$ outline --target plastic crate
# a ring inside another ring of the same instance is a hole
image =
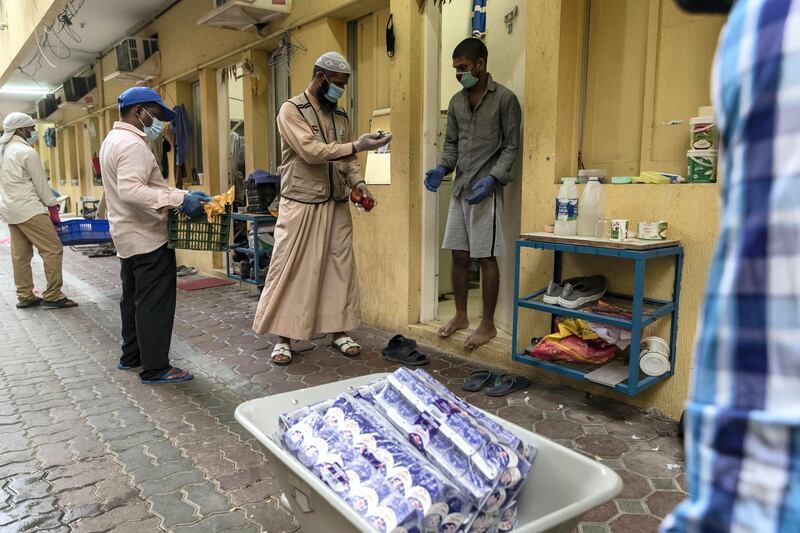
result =
[[[229,239],[231,224],[231,206],[227,205],[225,213],[214,217],[210,223],[205,216],[198,219],[190,219],[182,212],[169,211],[168,220],[168,247],[172,249],[179,249],[204,251],[225,252],[229,251]]]
[[[98,219],[81,219],[64,220],[55,226],[57,234],[63,245],[68,245],[72,246],[77,245],[98,244],[111,243],[112,239],[108,220]]]
[[[369,375],[248,401],[238,406],[235,412],[235,419],[265,446],[267,458],[273,468],[286,498],[303,531],[333,533],[374,532],[366,522],[324,483],[272,438],[278,436],[278,419],[280,414],[335,397],[353,387],[364,385],[387,375],[383,373]],[[516,425],[489,414],[491,418],[537,449],[537,453],[532,470],[518,497],[518,525],[513,531],[517,533],[551,532],[566,533],[574,531],[583,515],[592,509],[612,499],[622,491],[622,482],[619,476],[610,468]]]

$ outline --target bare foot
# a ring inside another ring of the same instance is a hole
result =
[[[479,326],[470,336],[464,344],[464,348],[469,351],[471,351],[487,343],[497,335],[497,331],[493,323],[486,324],[482,322]]]
[[[443,326],[439,330],[439,337],[446,338],[450,336],[454,333],[459,330],[466,329],[469,327],[469,320],[467,317],[463,317],[455,316],[450,322]]]

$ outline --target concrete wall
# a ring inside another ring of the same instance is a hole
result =
[[[709,104],[709,77],[715,42],[722,24],[720,17],[691,17],[678,11],[672,1],[603,0],[592,2],[592,16],[596,22],[590,34],[590,77],[585,138],[589,159],[612,171],[637,174],[639,169],[685,173],[688,125],[664,126],[665,120],[685,120],[697,113],[697,107]],[[575,29],[582,18],[582,6],[547,0],[531,0],[528,13],[528,34],[539,36],[527,42],[526,138],[525,143],[522,231],[540,231],[543,225],[552,222],[553,203],[557,192],[556,178],[574,173],[577,139],[563,131],[578,127],[574,111],[579,96],[575,78],[580,72],[580,39],[575,37]],[[677,418],[687,396],[693,345],[707,273],[719,223],[719,185],[677,185],[604,186],[607,212],[615,217],[639,220],[668,220],[672,236],[681,240],[686,252],[681,298],[676,376],[632,401],[638,405],[651,406]],[[564,270],[566,275],[605,273],[613,291],[631,291],[631,267],[623,262],[576,256],[568,259]],[[542,287],[551,277],[552,254],[540,252],[527,252],[523,262],[522,290]],[[654,296],[670,297],[671,267],[665,260],[647,271],[647,291]],[[522,340],[546,333],[547,317],[524,313]],[[646,333],[667,335],[664,323]],[[606,394],[608,389],[588,387]]]
[[[0,87],[13,74],[14,70],[7,67],[22,53],[29,43],[35,43],[34,30],[44,21],[52,20],[59,11],[63,9],[68,0],[41,0],[37,1],[23,0],[5,0],[3,7],[3,13],[0,13],[0,22],[8,26],[0,32]]]
[[[231,121],[244,121],[243,81],[243,78],[235,79],[236,78],[227,80],[229,119]]]
[[[383,73],[379,63],[375,75],[379,77],[387,77],[390,89],[391,127],[394,137],[391,146],[391,185],[371,187],[381,202],[372,213],[356,214],[356,250],[361,286],[364,321],[392,330],[400,330],[419,320],[421,265],[420,261],[421,221],[420,201],[422,193],[420,127],[422,116],[422,39],[422,18],[415,2],[392,0],[389,5],[393,16],[396,39],[396,54],[389,62],[388,73]],[[386,55],[382,44],[376,48],[375,53]],[[375,28],[379,36],[383,29],[378,22]],[[376,91],[376,102],[380,101],[380,91]]]

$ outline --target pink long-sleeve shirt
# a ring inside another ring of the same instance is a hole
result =
[[[103,142],[100,151],[102,178],[111,233],[119,257],[126,258],[151,252],[167,243],[166,209],[180,206],[187,191],[170,187],[162,175],[156,160],[146,141],[146,136],[140,129],[118,120]]]

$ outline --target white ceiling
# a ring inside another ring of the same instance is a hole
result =
[[[175,0],[85,0],[74,19],[71,28],[79,36],[80,42],[76,42],[64,32],[59,34],[61,41],[68,46],[68,50],[53,37],[49,39],[59,57],[70,57],[60,60],[52,51],[44,49],[46,56],[56,67],[51,67],[42,57],[35,42],[19,66],[27,64],[33,57],[37,58],[25,69],[34,79],[17,71],[3,87],[35,87],[39,85],[52,89],[60,85],[63,80],[93,63],[100,53],[108,49],[145,22],[150,20],[164,8]],[[20,96],[0,93],[0,117],[12,111],[29,110],[41,96]],[[72,0],[76,7],[81,4],[81,0]],[[40,27],[39,38],[44,33]],[[37,71],[37,61],[40,65]]]

